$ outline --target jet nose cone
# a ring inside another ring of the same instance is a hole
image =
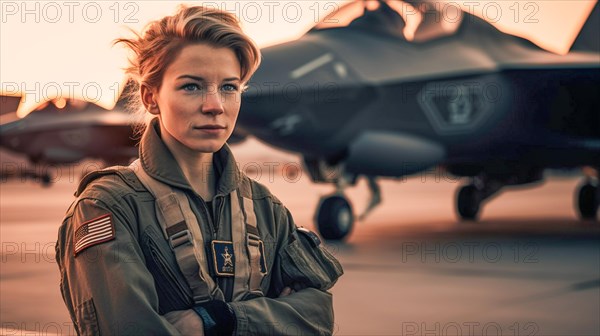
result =
[[[267,142],[289,148],[297,148],[297,146],[311,147],[325,136],[331,136],[331,132],[338,129],[341,124],[349,119],[346,112],[349,107],[364,107],[374,96],[366,96],[362,88],[356,86],[357,82],[349,68],[329,50],[309,39],[302,39],[263,49],[263,62],[248,84],[248,90],[244,93],[238,123],[240,128]]]

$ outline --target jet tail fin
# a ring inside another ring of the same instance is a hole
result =
[[[0,95],[0,115],[4,115],[4,114],[16,112],[21,100],[21,96],[12,96]]]
[[[581,51],[600,52],[600,38],[598,37],[598,33],[600,30],[600,8],[599,4],[600,2],[596,2],[594,8],[587,19],[571,48],[571,51]]]
[[[115,106],[126,107],[130,104],[135,103],[131,100],[133,100],[137,97],[138,93],[138,86],[135,80],[129,78],[120,94]]]

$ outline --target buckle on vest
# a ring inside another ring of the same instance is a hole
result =
[[[187,229],[178,232],[169,237],[169,243],[172,249],[174,249],[186,243],[188,243],[192,244],[193,240],[190,231]]]

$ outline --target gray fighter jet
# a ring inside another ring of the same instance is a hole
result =
[[[22,119],[17,117],[15,104],[2,104],[2,119],[0,125],[0,145],[3,149],[25,156],[29,162],[35,165],[54,165],[73,164],[85,159],[100,159],[107,165],[126,164],[137,155],[136,141],[132,129],[132,116],[126,110],[127,99],[123,95],[112,110],[107,110],[93,103],[72,99],[66,99],[46,102]],[[22,167],[3,161],[2,174],[3,180],[8,177],[32,178],[48,186],[52,180],[48,169],[35,169]],[[0,100],[14,101],[14,98],[0,97]]]
[[[381,201],[375,177],[400,177],[440,166],[450,173],[468,180],[457,192],[456,209],[460,219],[476,220],[484,203],[507,187],[540,181],[547,168],[574,169],[590,166],[597,173],[600,167],[600,69],[598,3],[568,55],[557,55],[544,50],[524,39],[503,33],[482,19],[460,11],[461,19],[449,22],[427,2],[411,2],[423,12],[422,22],[408,36],[404,19],[392,1],[357,1],[346,5],[328,17],[299,39],[263,49],[263,64],[253,78],[243,102],[238,127],[275,146],[302,155],[307,171],[314,182],[335,184],[337,191],[321,200],[314,219],[324,239],[342,239],[350,232],[354,222],[353,210],[343,191],[361,176],[368,179],[372,194],[370,204],[363,216]],[[577,207],[581,218],[596,219],[600,196],[597,175],[591,174],[576,192]]]

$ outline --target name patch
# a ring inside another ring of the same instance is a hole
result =
[[[235,275],[235,257],[233,247],[233,243],[228,241],[218,241],[214,240],[216,241],[212,241],[212,248],[213,262],[215,274],[219,276],[223,276],[227,277]]]

